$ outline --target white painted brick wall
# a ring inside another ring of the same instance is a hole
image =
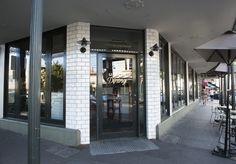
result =
[[[3,106],[4,102],[3,104],[4,100],[4,77],[3,79],[4,75],[4,71],[5,69],[4,67],[5,63],[4,65],[5,59],[5,47],[4,45],[0,45],[0,77],[1,75],[0,82],[0,118],[3,118],[3,111],[4,107]]]
[[[90,144],[90,124],[89,120],[90,115],[89,104],[89,79],[90,73],[89,75],[90,65],[90,48],[88,44],[86,47],[87,51],[85,53],[81,53],[80,50],[81,46],[76,43],[84,37],[88,40],[90,40],[90,24],[88,23],[77,22],[67,26],[67,51],[66,84],[66,128],[75,129],[79,129],[81,133],[81,144]]]
[[[186,104],[188,107],[189,103],[189,74],[188,65],[189,65],[187,61],[186,62],[186,75],[185,73],[186,79],[186,98],[187,96],[186,100],[187,100]]]
[[[154,52],[154,56],[149,56],[150,47],[157,43],[159,44],[159,35],[157,30],[153,29],[146,29],[146,56],[146,85],[146,118],[147,134],[147,138],[150,139],[155,139],[156,137],[156,127],[160,122],[161,118],[160,97],[160,73],[159,54],[159,50],[158,52]]]
[[[170,115],[171,116],[173,115],[173,111],[172,96],[172,80],[171,71],[172,67],[171,60],[172,53],[171,52],[171,43],[168,43],[168,61],[169,71],[168,73],[169,77],[168,81],[169,79],[169,86],[167,86],[171,89],[169,89],[169,93],[167,94],[171,95],[169,97],[169,103],[168,101],[169,105]]]

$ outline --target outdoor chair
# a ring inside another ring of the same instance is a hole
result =
[[[235,137],[236,133],[235,135],[236,130],[235,132],[236,128],[236,125],[234,124],[233,123],[232,118],[230,121],[230,128],[229,130],[230,134],[229,139],[231,140],[231,144],[234,145],[235,145],[236,139]],[[222,137],[224,140],[225,136],[224,137],[225,133],[224,133],[226,125],[225,122],[226,121],[225,118],[223,118],[222,123],[220,125],[220,135],[218,139],[218,143],[223,144],[225,143],[223,142],[222,141]]]
[[[215,109],[212,105],[211,112],[210,123],[211,123],[214,125],[212,126],[217,125],[221,126],[223,120],[221,119],[223,119],[225,115],[223,111],[222,111],[220,107],[215,107]]]

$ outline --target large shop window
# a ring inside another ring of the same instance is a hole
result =
[[[177,53],[177,52],[172,49],[171,56],[171,61],[172,65],[171,67],[172,91],[172,105],[173,111],[178,110],[178,109],[186,104],[185,102],[186,100],[184,92],[185,94],[185,62]]]
[[[194,101],[194,79],[193,70],[189,65],[188,69],[189,83],[189,100],[190,102]]]
[[[65,119],[65,96],[64,92],[65,88],[65,63],[66,41],[66,27],[65,27],[43,33],[42,53],[41,60],[40,92],[41,112],[41,121],[45,123],[56,124],[64,125]],[[8,118],[23,119],[27,119],[28,113],[28,104],[29,82],[29,62],[30,58],[29,45],[29,38],[14,41],[6,44],[6,59],[5,68],[6,72],[5,87],[5,109],[4,116]]]
[[[168,43],[160,34],[160,47],[162,47],[162,50],[160,52],[160,79],[161,85],[160,89],[161,89],[160,95],[161,109],[161,120],[163,121],[169,117],[169,106],[168,102],[169,98],[168,99],[169,95],[167,94],[168,92],[168,88],[169,84],[168,75]]]

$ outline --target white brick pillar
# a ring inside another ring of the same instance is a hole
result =
[[[4,78],[2,77],[5,77],[4,74],[5,67],[4,69],[5,63],[5,47],[4,45],[0,45],[0,77],[1,75],[0,82],[0,118],[3,118],[3,112],[4,106],[3,108],[4,102]]]
[[[187,100],[186,104],[188,107],[189,103],[189,72],[188,67],[188,63],[186,60],[186,88],[185,86],[186,90],[186,102]]]
[[[193,86],[194,90],[193,95],[193,101],[197,100],[196,99],[196,84],[195,86],[196,80],[195,75],[195,71],[193,71]]]
[[[154,53],[153,57],[149,56],[150,48],[151,47],[155,44],[159,44],[159,35],[157,30],[153,29],[147,29],[145,30],[146,34],[146,53],[145,57],[146,67],[146,117],[147,137],[149,139],[155,139],[156,137],[156,127],[160,122],[161,118],[160,97],[160,72],[159,55],[159,51]]]
[[[89,81],[90,73],[89,75],[90,65],[90,47],[88,44],[86,47],[87,51],[84,53],[80,52],[81,45],[77,45],[77,41],[82,40],[83,36],[88,40],[90,40],[90,24],[86,23],[78,22],[79,23],[74,23],[67,26],[67,50],[66,73],[66,128],[72,129],[76,129],[80,130],[81,136],[81,144],[90,144],[90,113],[89,104],[90,100],[89,95]]]
[[[168,73],[169,87],[168,85],[169,89],[169,94],[168,92],[169,96],[169,103],[168,101],[169,105],[170,115],[171,117],[173,113],[173,109],[172,94],[172,64],[171,59],[172,55],[171,48],[171,43],[168,43],[168,67],[169,65]]]

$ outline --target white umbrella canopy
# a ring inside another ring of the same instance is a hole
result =
[[[227,32],[212,40],[194,49],[208,62],[220,62],[229,64],[230,63],[236,58],[236,32],[234,31],[227,31]]]
[[[228,68],[226,63],[219,63],[215,69],[214,71],[218,72],[227,73],[228,72]],[[236,73],[236,66],[234,65],[233,64],[234,69],[234,73]]]

